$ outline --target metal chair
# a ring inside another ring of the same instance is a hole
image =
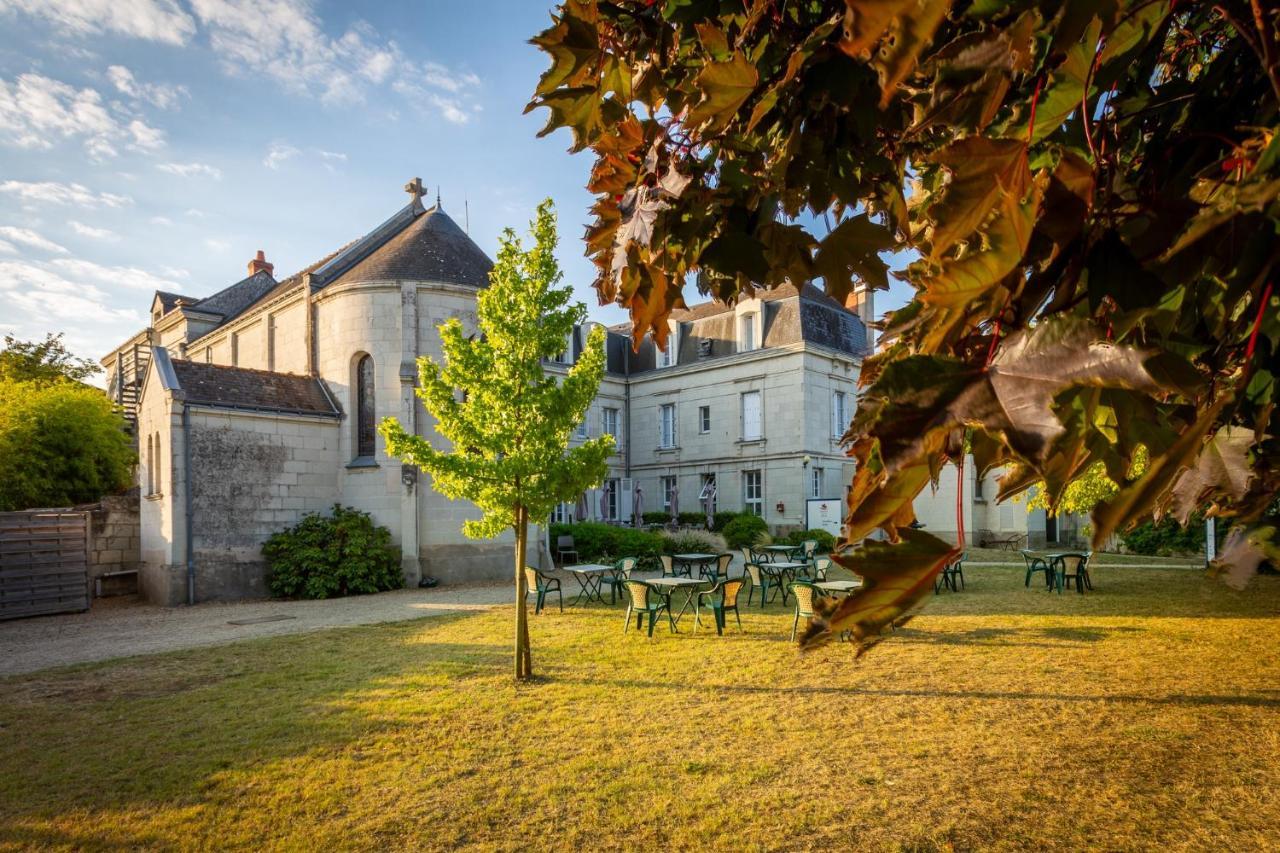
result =
[[[1085,553],[1061,554],[1055,561],[1054,571],[1057,590],[1060,595],[1065,585],[1069,589],[1072,581],[1076,581],[1076,589],[1079,594],[1083,594],[1086,588],[1092,590],[1092,585],[1088,570],[1088,562],[1091,556],[1091,552]]]
[[[949,564],[945,565],[935,580],[934,589],[935,595],[939,593],[942,588],[948,588],[955,593],[964,587],[963,568],[962,564],[967,555],[966,552],[962,552],[956,560]]]
[[[610,587],[610,605],[616,603],[617,591],[622,588],[626,580],[630,579],[631,572],[637,567],[638,559],[634,557],[622,557],[614,563],[614,574],[601,577],[601,584]]]
[[[704,605],[704,599],[712,610],[715,619],[717,634],[722,636],[726,621],[725,613],[730,610],[734,613],[740,632],[743,632],[737,601],[740,591],[747,583],[745,578],[725,579],[718,583],[711,589],[698,593],[695,609],[694,633],[700,623],[700,612]]]
[[[815,614],[814,601],[822,592],[810,582],[802,581],[795,581],[790,584],[790,590],[795,600],[796,608],[790,639],[794,641],[796,636],[798,625],[802,617],[807,619]]]
[[[775,577],[764,569],[761,564],[753,561],[744,565],[745,575],[751,580],[751,586],[748,592],[748,606],[750,606],[752,597],[756,589],[760,589],[761,597],[760,605],[762,609],[767,602],[769,590],[772,585],[775,593],[781,591]]]
[[[657,589],[640,580],[629,579],[624,583],[628,593],[628,605],[625,616],[624,635],[629,631],[632,614],[636,616],[638,630],[642,629],[644,616],[647,612],[649,617],[648,636],[652,637],[658,614],[666,610],[670,629],[674,633],[676,629],[666,600]]]
[[[671,577],[675,576],[673,557],[667,554],[663,554],[658,557],[661,565],[663,577]]]
[[[1023,557],[1026,565],[1026,572],[1024,586],[1029,587],[1032,575],[1037,572],[1043,573],[1046,587],[1052,587],[1054,582],[1053,570],[1045,559],[1029,550],[1021,550],[1020,553]]]
[[[813,577],[816,582],[823,582],[827,580],[829,570],[833,564],[833,560],[829,557],[815,557],[812,562],[811,567]]]
[[[717,554],[717,565],[709,572],[704,568],[702,574],[710,579],[717,582],[728,578],[728,572],[732,559],[733,554],[727,553]]]
[[[811,560],[816,554],[818,543],[816,539],[807,539],[802,541],[801,546],[802,550],[801,553],[804,560]]]
[[[576,563],[579,559],[574,540],[572,535],[565,534],[557,537],[557,552],[561,565],[566,565],[568,555],[572,556],[572,562]]]
[[[542,573],[535,568],[526,566],[527,594],[536,594],[535,615],[540,613],[544,606],[547,593],[554,592],[558,595],[560,612],[563,612],[563,598],[560,580]]]

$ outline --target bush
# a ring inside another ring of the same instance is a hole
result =
[[[718,545],[705,535],[697,533],[681,533],[664,536],[663,553],[669,554],[686,553],[718,553],[720,549]]]
[[[680,512],[678,515],[678,520],[680,524],[690,526],[705,526],[706,520],[706,514],[699,511],[692,511],[688,512]]]
[[[1130,553],[1149,556],[1165,556],[1196,553],[1203,550],[1205,543],[1205,529],[1203,516],[1193,515],[1185,529],[1174,520],[1167,519],[1158,524],[1149,521],[1139,525],[1129,531],[1120,534],[1121,541]]]
[[[549,529],[553,550],[558,537],[562,535],[572,535],[579,560],[583,562],[603,562],[626,556],[655,558],[662,553],[664,538],[656,533],[594,522],[586,522],[574,524],[552,524]]]
[[[651,511],[642,513],[642,519],[645,524],[653,524],[664,525],[670,521],[670,514],[662,511]]]
[[[799,546],[807,539],[817,540],[817,553],[823,554],[829,553],[835,546],[835,537],[826,530],[817,529],[802,531],[794,531],[787,536],[785,540],[786,544]]]
[[[273,534],[261,549],[268,562],[267,586],[274,596],[320,599],[355,594],[365,594],[404,587],[400,552],[392,543],[388,528],[375,526],[369,514],[334,504],[332,517],[309,513],[295,527]]]
[[[767,534],[767,525],[763,519],[752,514],[743,514],[739,515],[724,526],[723,533],[727,546],[732,549],[738,549],[754,545],[763,534]]]
[[[722,532],[725,526],[730,522],[738,517],[741,513],[730,511],[720,511],[713,514],[713,532]]]

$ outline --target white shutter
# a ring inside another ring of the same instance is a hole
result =
[[[634,491],[634,484],[632,478],[623,478],[619,480],[621,493],[619,497],[619,519],[628,523],[632,520]]]
[[[742,407],[742,440],[750,440],[762,438],[761,419],[761,404],[760,391],[745,392],[741,397]]]

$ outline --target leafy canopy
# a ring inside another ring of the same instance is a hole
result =
[[[10,334],[4,337],[4,348],[0,352],[0,380],[27,381],[45,384],[62,380],[82,382],[100,372],[101,368],[91,361],[74,356],[66,348],[62,340],[62,334],[49,334],[40,342],[19,340]]]
[[[585,488],[600,484],[607,471],[606,459],[613,449],[613,436],[604,435],[569,448],[570,438],[595,395],[604,372],[604,330],[594,327],[578,360],[561,379],[545,370],[545,363],[563,351],[574,326],[585,320],[585,307],[572,302],[572,288],[561,285],[562,275],[554,256],[557,241],[554,211],[550,199],[539,205],[532,227],[534,246],[526,251],[512,229],[504,231],[489,286],[477,294],[477,333],[469,335],[456,317],[440,327],[444,364],[427,357],[419,358],[420,386],[417,392],[449,447],[437,448],[429,439],[408,433],[394,418],[380,424],[391,455],[406,459],[431,475],[434,488],[449,498],[470,500],[483,511],[483,518],[465,522],[463,532],[472,538],[489,538],[516,526],[518,508],[535,520],[547,518],[558,503],[575,500]]]
[[[892,274],[915,287],[915,299],[888,318],[880,351],[863,365],[860,409],[846,440],[859,465],[849,494],[850,544],[880,527],[895,542],[913,519],[912,501],[949,460],[959,459],[968,429],[979,468],[1003,467],[1002,499],[1040,483],[1054,506],[1070,483],[1099,465],[1120,489],[1093,512],[1095,543],[1149,516],[1184,512],[1188,498],[1255,531],[1270,530],[1267,503],[1280,487],[1280,441],[1275,416],[1280,358],[1280,298],[1272,288],[1280,245],[1280,45],[1275,5],[1248,0],[1177,4],[1163,0],[807,0],[608,2],[565,0],[535,42],[552,59],[528,106],[549,108],[546,133],[568,127],[574,151],[590,148],[596,159],[587,185],[596,196],[586,240],[600,298],[629,308],[635,335],[665,340],[667,314],[684,302],[684,281],[695,271],[701,292],[729,302],[782,282],[818,279],[839,300],[854,286],[887,287],[886,251],[916,259]],[[829,628],[854,621],[865,639],[917,600],[948,551],[919,533],[889,559],[874,592],[848,597]],[[1143,475],[1127,482],[1139,447],[1151,453]],[[1236,540],[1259,546],[1274,539],[1260,532]]]

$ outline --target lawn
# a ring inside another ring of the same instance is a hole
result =
[[[1090,596],[1025,589],[1017,569],[974,566],[965,592],[938,596],[916,620],[858,662],[838,643],[801,657],[786,640],[792,618],[779,606],[744,616],[746,634],[623,635],[620,610],[601,607],[533,618],[535,683],[517,688],[509,681],[511,610],[286,637],[41,673],[0,682],[0,846],[309,848],[350,847],[838,849],[1275,848],[1280,842],[1280,578],[1260,578],[1246,593],[1233,592],[1189,569],[1097,568]]]

